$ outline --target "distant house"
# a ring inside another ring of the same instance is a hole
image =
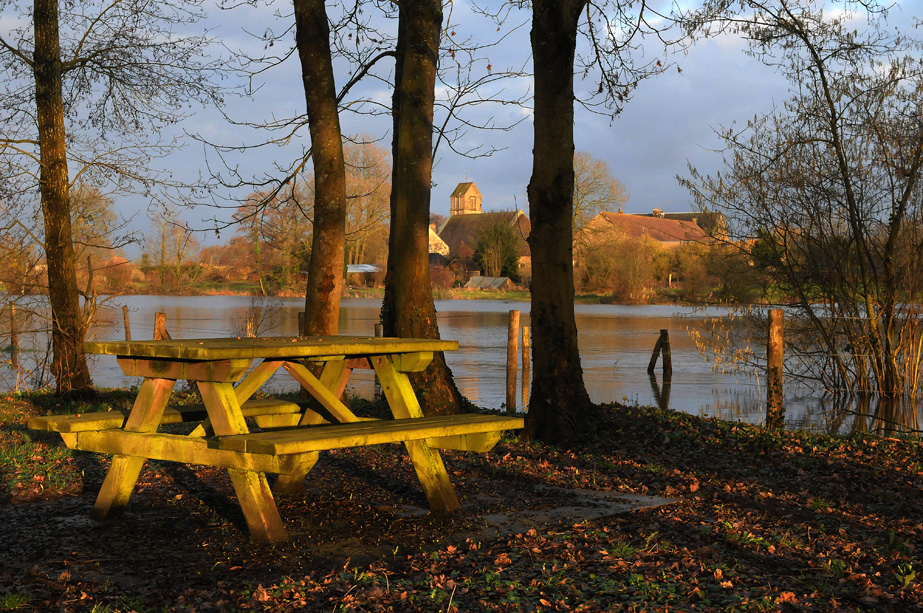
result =
[[[466,289],[499,290],[506,290],[512,288],[512,281],[507,277],[495,277],[473,276],[467,282],[464,287]]]
[[[436,233],[436,224],[430,224],[429,235],[429,254],[437,254],[448,257],[449,253],[449,247],[445,241]]]
[[[594,217],[580,233],[578,240],[588,243],[625,239],[641,239],[646,238],[661,244],[664,248],[674,248],[683,244],[709,241],[709,235],[698,225],[690,221],[669,219],[665,216],[645,215],[637,215],[621,213],[601,212]]]
[[[373,286],[380,282],[381,270],[380,266],[369,264],[350,264],[346,266],[347,282],[353,286]]]

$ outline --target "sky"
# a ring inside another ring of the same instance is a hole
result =
[[[744,43],[738,38],[726,36],[698,42],[684,54],[668,58],[680,66],[643,82],[617,118],[589,113],[578,106],[575,124],[576,148],[607,162],[613,176],[626,187],[631,197],[623,210],[628,213],[648,213],[655,207],[668,212],[692,211],[691,197],[677,182],[676,175],[688,175],[688,163],[707,173],[722,168],[716,128],[741,124],[787,99],[787,85],[779,74],[743,53]],[[462,144],[488,143],[502,150],[488,158],[469,159],[455,154],[445,147],[438,151],[433,176],[432,213],[448,215],[450,194],[459,182],[474,180],[483,196],[484,210],[522,209],[528,214],[526,190],[530,175],[533,126],[529,109],[518,106],[494,106],[469,117],[475,121],[489,114],[500,123],[524,120],[509,131],[469,131]],[[253,97],[229,98],[224,112],[240,120],[253,120],[302,113],[305,105],[297,57],[263,75],[260,89]],[[252,54],[262,51],[264,44],[246,33],[260,34],[268,28],[279,31],[288,23],[272,15],[290,4],[278,1],[271,7],[244,5],[233,11],[216,11],[208,24],[214,35],[230,48],[247,48]],[[528,64],[529,42],[528,16],[524,11],[508,21],[505,28],[524,23],[496,47],[483,54],[481,70],[490,62],[495,70]],[[233,144],[256,141],[256,135],[229,125],[216,110],[198,111],[180,127],[209,141]],[[306,128],[288,148],[257,148],[235,158],[242,168],[258,175],[295,155],[307,140]],[[214,167],[215,155],[195,142],[166,160],[169,169],[179,177],[191,178],[206,171],[206,160]],[[343,133],[381,138],[380,145],[390,149],[390,117],[341,114]],[[494,36],[494,26],[467,12],[465,3],[455,2],[451,11],[457,38]],[[213,216],[227,216],[229,212],[200,207],[184,213],[189,226],[207,229]],[[903,22],[923,14],[923,0],[900,1],[891,12],[892,21]],[[363,94],[387,104],[391,91],[379,80],[364,86]],[[504,84],[511,93],[527,91],[531,86],[528,78]],[[124,213],[143,208],[143,202],[129,199],[118,203]],[[143,232],[147,223],[143,213],[136,215],[132,225]],[[202,233],[204,245],[219,241],[213,233]],[[344,82],[346,65],[339,64],[338,84]],[[577,81],[578,93],[593,86]],[[220,234],[220,242],[228,239],[230,230]]]

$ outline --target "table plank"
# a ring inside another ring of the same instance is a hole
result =
[[[246,358],[242,359],[237,358],[231,359],[200,361],[182,361],[162,359],[154,359],[120,356],[117,361],[125,376],[134,376],[160,378],[179,380],[231,382],[236,381],[244,374],[251,364],[251,360]]]
[[[123,428],[130,411],[125,409],[113,409],[106,411],[78,414],[55,414],[30,418],[26,426],[32,429],[66,433]],[[262,427],[272,427],[273,420],[261,418],[280,415],[290,416],[295,419],[278,419],[277,424],[297,425],[301,413],[307,407],[298,403],[270,398],[248,400],[240,406],[245,417],[259,418],[257,423]],[[159,425],[201,421],[207,418],[207,412],[204,404],[166,406]]]
[[[279,456],[265,454],[241,453],[217,448],[215,440],[162,433],[137,433],[114,429],[100,431],[78,432],[69,437],[68,448],[85,451],[132,456],[144,459],[164,460],[196,465],[241,469],[282,474],[303,472],[304,459],[298,454]],[[317,454],[304,454],[311,456],[316,460]]]
[[[209,360],[267,358],[304,358],[337,355],[348,357],[354,356],[451,351],[457,350],[458,342],[434,339],[410,339],[371,337],[332,336],[328,337],[276,337],[197,339],[175,339],[168,341],[121,341],[87,342],[83,346],[85,352],[91,354],[103,354],[139,358],[153,358],[179,360]]]
[[[346,424],[338,424],[304,427],[268,432],[219,437],[218,448],[242,452],[280,455],[400,442],[410,439],[424,439],[448,436],[521,429],[523,425],[523,418],[475,414],[447,415],[412,419],[370,420]]]

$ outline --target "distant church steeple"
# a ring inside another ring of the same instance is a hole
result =
[[[478,214],[482,213],[482,197],[476,185],[472,182],[459,183],[451,195],[450,210],[450,215]]]

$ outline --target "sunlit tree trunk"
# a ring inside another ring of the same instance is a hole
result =
[[[75,254],[72,238],[63,96],[63,85],[58,23],[58,0],[34,0],[34,30],[35,34],[34,67],[37,117],[41,163],[40,191],[45,231],[45,248],[52,322],[53,371],[57,393],[80,392],[90,389],[91,380],[82,346],[85,334],[77,284]]]
[[[533,0],[532,40],[535,94],[533,168],[528,190],[532,228],[529,239],[532,257],[531,315],[533,346],[533,378],[531,399],[526,426],[527,436],[554,443],[567,443],[583,431],[593,408],[584,384],[578,346],[574,307],[573,250],[574,146],[573,130],[574,102],[573,73],[578,21],[586,4],[584,0]]]
[[[429,224],[432,166],[432,148],[435,84],[442,19],[442,0],[403,0],[400,5],[393,105],[393,170],[391,200],[391,220],[385,294],[382,309],[384,335],[417,338],[439,338],[439,334],[429,272]],[[461,398],[442,354],[437,354],[424,373],[414,373],[411,379],[426,415],[457,412]]]
[[[312,245],[305,299],[305,335],[332,335],[338,332],[340,301],[344,276],[346,205],[346,189],[345,168],[333,70],[330,51],[329,30],[324,0],[294,0],[296,28],[296,43],[301,63],[310,130],[315,179],[314,219]]]

